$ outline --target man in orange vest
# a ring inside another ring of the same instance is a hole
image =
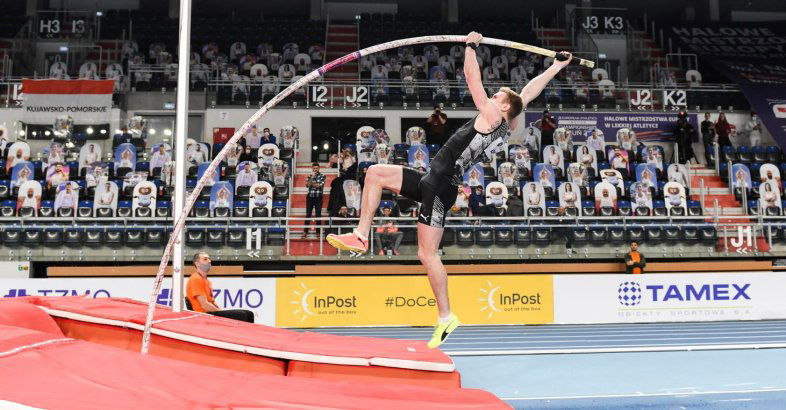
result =
[[[190,277],[186,286],[186,296],[189,306],[187,306],[190,310],[247,322],[254,323],[254,315],[252,311],[239,309],[225,310],[220,309],[214,300],[212,284],[207,276],[212,266],[212,261],[209,255],[204,252],[199,252],[194,255],[193,260],[196,270]]]
[[[636,242],[632,242],[630,250],[624,257],[626,266],[626,273],[631,274],[642,274],[646,265],[646,260],[644,256],[637,251],[638,246]]]

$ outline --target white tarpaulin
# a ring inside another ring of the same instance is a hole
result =
[[[88,297],[123,297],[148,302],[152,285],[151,278],[48,278],[46,279],[0,279],[0,297],[37,296],[59,296],[88,295]],[[276,279],[270,278],[211,277],[215,302],[221,309],[248,309],[255,313],[255,322],[270,326],[275,326],[275,307]],[[172,302],[171,288],[163,287],[156,303],[171,306]]]
[[[76,124],[102,124],[109,123],[114,80],[42,80],[24,79],[22,90],[24,96],[22,121],[29,124],[54,124],[56,118],[65,115],[72,116]]]
[[[746,273],[700,274],[587,275],[554,275],[555,323],[571,324],[588,323],[664,322],[786,319],[786,298],[782,297],[786,285],[786,273],[772,272],[744,272]]]

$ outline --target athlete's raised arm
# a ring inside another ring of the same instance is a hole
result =
[[[476,55],[475,48],[479,45],[483,38],[481,34],[474,32],[469,33],[466,39],[466,47],[464,59],[464,73],[473,101],[481,116],[487,123],[489,127],[493,128],[502,118],[502,114],[498,108],[490,101],[482,83],[480,70]]]
[[[572,59],[572,55],[567,52],[563,52],[569,57],[563,61],[554,60],[553,64],[542,73],[528,82],[520,94],[522,98],[524,107],[527,107],[528,103],[538,97],[551,79],[553,79],[559,71],[570,63]]]

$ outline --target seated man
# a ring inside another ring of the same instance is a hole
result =
[[[186,286],[186,296],[192,310],[209,314],[247,322],[254,323],[254,315],[252,311],[239,309],[235,310],[221,310],[217,305],[214,299],[212,285],[207,275],[211,267],[212,260],[208,254],[204,252],[195,253],[193,262],[197,270],[190,277]]]
[[[391,208],[386,207],[382,211],[383,215],[379,226],[374,234],[379,248],[379,255],[385,255],[389,249],[391,251],[397,256],[401,255],[398,249],[403,238],[403,233],[399,231],[391,215]]]

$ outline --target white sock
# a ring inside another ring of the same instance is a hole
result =
[[[368,241],[367,235],[362,234],[356,229],[354,229],[353,232],[359,238],[365,242]]]
[[[439,316],[438,321],[442,324],[448,323],[450,320],[451,314],[449,314],[445,317],[443,317]]]

